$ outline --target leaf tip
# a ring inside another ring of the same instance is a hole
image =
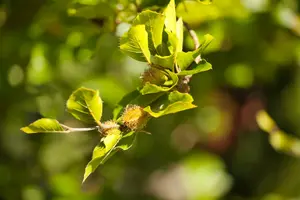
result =
[[[25,127],[20,128],[21,131],[28,134],[32,133],[32,131],[30,131],[30,130],[27,126]]]

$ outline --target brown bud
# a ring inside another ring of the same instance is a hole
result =
[[[158,85],[161,85],[165,83],[168,79],[168,77],[160,70],[156,68],[152,67],[149,68],[149,69],[144,72],[141,76],[142,82],[144,85],[147,82]]]
[[[108,135],[112,129],[119,129],[119,125],[114,121],[112,120],[108,120],[110,121],[107,121],[101,124],[100,128],[99,126],[99,131],[104,135]]]
[[[128,105],[125,109],[125,110],[122,116],[122,121],[125,126],[132,130],[139,130],[143,129],[149,119],[149,114],[143,110],[143,108],[139,106],[135,105]]]

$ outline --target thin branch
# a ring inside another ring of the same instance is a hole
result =
[[[192,29],[190,27],[187,23],[184,23],[184,25],[188,31],[194,43],[194,48],[197,49],[200,47],[200,43],[197,35],[195,31]],[[201,60],[201,56],[200,54],[195,58],[195,62],[198,64]]]
[[[63,124],[60,124],[60,125],[67,130],[65,131],[66,133],[75,132],[85,132],[89,131],[98,130],[99,128],[99,126],[92,127],[86,128],[74,128],[67,126]]]
[[[182,92],[187,93],[190,91],[189,83],[192,77],[192,75],[187,75],[183,77],[182,77],[180,81],[180,84],[178,84],[178,90]],[[192,29],[190,27],[187,23],[184,22],[184,25],[188,31],[194,43],[194,48],[197,49],[200,47],[200,43],[197,35],[195,31]],[[198,64],[201,60],[201,56],[200,54],[195,58],[195,62]]]

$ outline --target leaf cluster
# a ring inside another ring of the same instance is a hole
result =
[[[101,164],[116,152],[120,150],[128,150],[134,142],[138,132],[142,132],[149,119],[153,117],[156,118],[196,107],[193,103],[193,98],[190,94],[180,91],[181,84],[189,84],[181,82],[186,76],[190,77],[195,74],[206,71],[211,69],[211,65],[203,59],[199,62],[195,62],[195,58],[199,56],[209,44],[212,39],[212,35],[206,35],[198,48],[193,51],[183,52],[183,45],[184,25],[181,18],[177,19],[174,0],[171,1],[162,13],[146,10],[137,15],[128,32],[123,35],[120,39],[120,47],[121,51],[136,60],[148,63],[149,67],[141,76],[142,84],[138,89],[126,95],[119,103],[113,111],[113,120],[101,122],[102,112],[102,102],[98,91],[82,87],[73,92],[66,103],[67,111],[77,119],[90,126],[89,128],[72,128],[60,123],[54,119],[43,118],[38,120],[27,126],[20,129],[28,134],[37,133],[66,133],[97,130],[100,134],[100,140],[98,145],[94,148],[91,161],[86,165],[83,181]]]

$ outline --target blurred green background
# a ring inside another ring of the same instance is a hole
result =
[[[83,86],[98,89],[104,102],[104,120],[110,119],[115,105],[124,95],[137,87],[139,83],[139,76],[147,66],[124,55],[118,50],[118,37],[127,30],[130,22],[139,11],[147,8],[158,10],[168,4],[167,0],[16,0],[5,0],[0,3],[0,171],[0,200],[136,200],[201,200],[230,199],[295,200],[300,199],[300,160],[274,151],[268,142],[267,134],[259,130],[255,121],[256,110],[265,108],[283,130],[300,138],[300,2],[296,0],[214,0],[213,4],[206,5],[192,1],[177,1],[177,14],[195,30],[200,38],[208,32],[216,38],[203,56],[213,65],[213,70],[193,77],[191,84],[191,92],[199,108],[151,120],[146,128],[152,135],[140,134],[133,148],[126,152],[120,152],[94,173],[85,184],[81,185],[84,169],[91,156],[92,149],[99,139],[97,132],[77,133],[71,135],[51,134],[26,135],[18,129],[43,116],[55,118],[73,127],[80,127],[84,126],[65,112],[65,103],[72,91],[78,87]],[[193,49],[193,41],[186,33],[184,49]]]

